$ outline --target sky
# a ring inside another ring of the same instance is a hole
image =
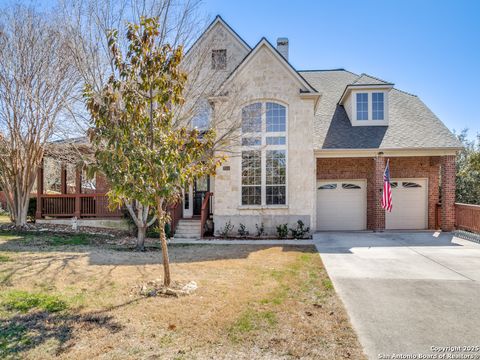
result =
[[[415,94],[450,128],[458,132],[465,128],[470,128],[470,138],[480,131],[480,1],[454,0],[415,0],[381,1],[361,0],[289,0],[268,1],[264,0],[204,0],[205,13],[212,18],[218,14],[252,47],[264,36],[275,45],[277,37],[289,37],[289,60],[294,67],[299,70],[344,68],[355,73],[366,73],[394,83],[396,88]]]

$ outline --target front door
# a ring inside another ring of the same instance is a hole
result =
[[[201,210],[202,204],[206,194],[209,190],[209,176],[205,176],[194,181],[193,190],[193,216],[197,216],[201,215]]]

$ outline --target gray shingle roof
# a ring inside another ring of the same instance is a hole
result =
[[[460,148],[461,144],[450,131],[418,97],[393,88],[389,93],[389,126],[352,126],[344,108],[338,102],[344,91],[346,86],[357,81],[368,81],[369,85],[374,79],[380,83],[385,84],[382,80],[374,78],[364,74],[360,76],[344,70],[333,71],[302,71],[301,75],[322,94],[317,110],[314,125],[315,138],[314,143],[315,150],[330,149],[371,149],[440,148]]]
[[[369,75],[364,73],[361,74],[361,75],[357,77],[358,78],[354,80],[351,85],[374,85],[372,84],[379,85],[394,85],[391,83],[387,82],[383,80]]]

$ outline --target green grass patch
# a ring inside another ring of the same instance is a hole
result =
[[[33,309],[51,312],[56,312],[64,310],[68,307],[67,303],[56,296],[43,293],[33,293],[25,291],[13,290],[5,293],[2,297],[1,305],[7,310],[12,311],[17,311],[23,313],[25,313]]]
[[[327,290],[332,290],[334,289],[332,281],[328,278],[327,279],[323,279],[322,282],[323,287]]]
[[[9,256],[1,254],[0,255],[0,263],[3,263],[8,262],[12,260]]]
[[[88,245],[90,244],[89,235],[85,234],[75,234],[73,235],[52,235],[48,237],[45,239],[49,245],[57,246],[66,245]]]
[[[228,331],[228,335],[231,340],[235,342],[241,341],[243,337],[253,332],[261,330],[263,331],[268,330],[276,326],[277,322],[276,314],[272,311],[263,311],[251,309],[248,309],[235,321]]]

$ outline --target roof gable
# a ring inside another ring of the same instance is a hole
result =
[[[264,36],[236,68],[232,72],[225,81],[220,87],[218,92],[221,93],[230,81],[232,81],[238,73],[242,71],[247,65],[259,52],[263,48],[267,49],[292,76],[299,84],[301,86],[300,91],[303,93],[310,93],[317,94],[317,90],[312,86],[308,82],[305,78],[298,73],[295,69],[277,50]]]
[[[215,18],[208,26],[205,30],[197,39],[187,51],[184,56],[187,57],[194,52],[193,50],[198,47],[201,42],[207,37],[216,26],[221,26],[225,28],[232,36],[246,51],[250,51],[251,47],[235,32],[231,26],[227,24],[219,14]]]

